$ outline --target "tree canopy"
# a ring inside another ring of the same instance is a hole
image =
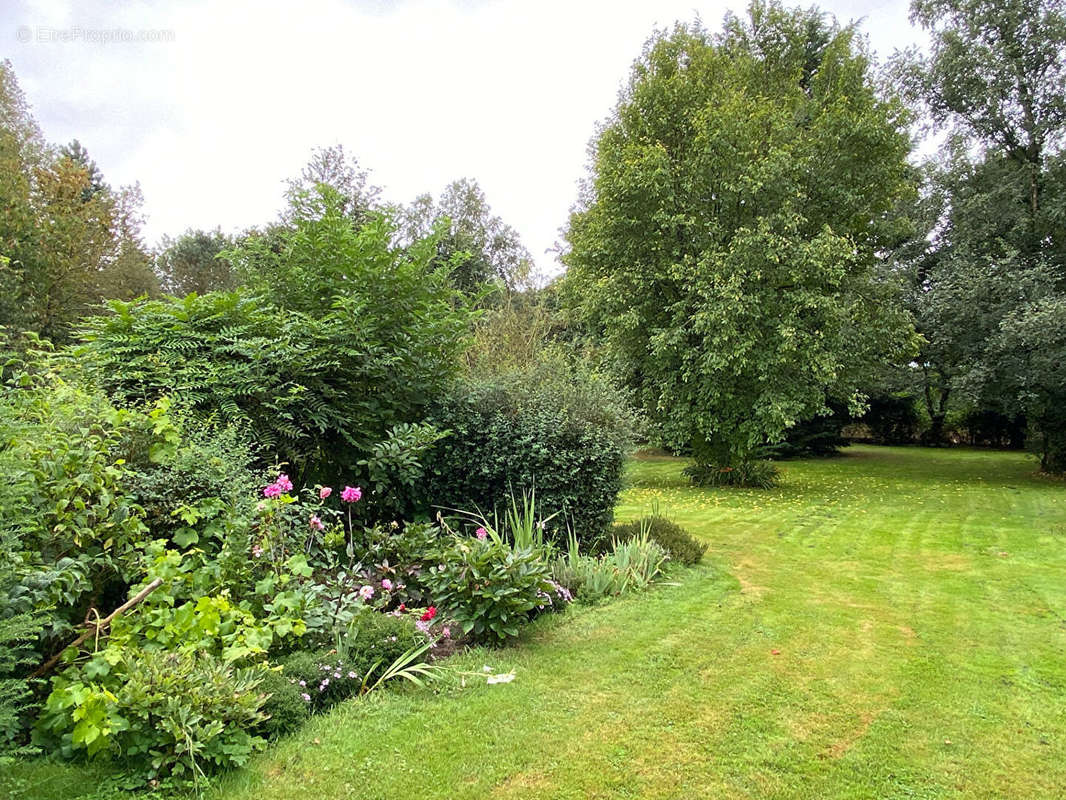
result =
[[[694,24],[659,33],[648,42],[615,109],[597,136],[586,195],[569,224],[566,280],[569,297],[602,333],[610,357],[673,445],[691,444],[699,460],[722,465],[748,460],[760,445],[777,439],[800,419],[827,412],[830,396],[855,401],[869,365],[903,357],[910,346],[909,326],[873,270],[878,251],[900,237],[898,219],[888,212],[913,189],[906,162],[909,146],[902,105],[878,95],[862,41],[849,29],[814,11],[790,11],[775,3],[753,3],[746,17],[727,16],[722,34],[713,36]]]

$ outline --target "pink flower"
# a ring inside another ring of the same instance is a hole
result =
[[[293,489],[293,485],[286,473],[280,473],[275,483],[282,491],[287,492],[291,491]]]
[[[358,502],[361,498],[362,492],[360,487],[345,486],[345,487],[341,493],[341,498],[343,502],[350,503]]]
[[[267,498],[274,498],[279,497],[282,492],[281,487],[276,483],[266,486],[263,490],[263,495]]]
[[[252,551],[253,556],[257,558],[261,557],[263,553],[263,550],[261,546],[257,544],[257,545],[253,546]]]
[[[444,638],[450,638],[450,629],[447,625],[442,628],[442,634]]]
[[[415,628],[422,633],[428,635],[430,629],[430,625],[428,622],[421,620],[415,622]]]
[[[320,499],[325,500],[330,496],[332,492],[332,488],[327,486],[323,486],[319,491],[319,495]]]
[[[484,541],[488,535],[487,530],[483,527],[478,527],[475,533],[478,540]]]
[[[363,585],[359,591],[359,595],[361,596],[364,601],[368,601],[373,597],[374,593],[374,588],[369,585]]]
[[[320,531],[324,530],[324,524],[321,520],[318,515],[312,515],[309,522],[310,526],[315,530]]]
[[[387,579],[382,579],[381,584],[381,588],[385,591],[391,591],[393,587],[391,580]]]

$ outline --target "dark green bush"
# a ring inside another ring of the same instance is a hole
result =
[[[605,536],[622,483],[623,466],[637,426],[623,398],[606,380],[567,359],[558,357],[501,375],[471,377],[455,387],[432,412],[435,425],[452,431],[424,456],[425,476],[421,484],[420,505],[479,511],[491,518],[496,511],[502,514],[510,498],[535,489],[538,509],[546,517],[554,515],[545,534],[550,541],[564,542],[569,524],[584,543]]]
[[[165,538],[181,549],[195,545],[210,554],[217,553],[228,528],[234,526],[248,527],[263,479],[253,468],[255,458],[253,449],[238,428],[207,424],[194,418],[169,411],[169,403],[164,402],[151,412],[151,428],[147,441],[135,442],[142,450],[128,455],[122,482],[123,494],[143,510],[143,520],[154,538]]]
[[[918,440],[921,430],[921,421],[914,396],[882,395],[869,398],[869,409],[859,421],[867,426],[875,443],[887,445],[911,444]]]
[[[689,477],[696,486],[711,487],[771,488],[777,485],[779,474],[778,468],[769,461],[739,461],[727,466],[713,464],[697,463],[685,468],[684,474]]]
[[[687,565],[691,565],[700,562],[707,549],[707,544],[699,541],[681,526],[666,517],[655,515],[643,519],[614,525],[613,537],[619,541],[627,541],[639,537],[643,531],[646,531],[650,539],[658,543],[674,561]]]
[[[846,404],[835,402],[829,402],[831,413],[803,420],[787,430],[782,441],[761,447],[760,456],[775,460],[782,460],[799,458],[832,456],[839,455],[840,450],[848,445],[849,441],[843,436],[842,430],[851,420]]]
[[[260,725],[261,732],[272,740],[298,730],[311,715],[311,702],[305,699],[304,695],[310,696],[293,678],[287,677],[277,670],[268,670],[259,686],[259,692],[268,696],[262,708],[263,712],[271,716]]]

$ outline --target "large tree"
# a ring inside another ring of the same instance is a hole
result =
[[[77,141],[57,150],[48,146],[41,135],[8,61],[0,63],[0,254],[9,260],[0,270],[0,324],[12,330],[32,330],[59,342],[68,340],[79,319],[110,297],[129,298],[154,291],[156,285],[140,235],[142,198],[138,187],[110,188],[86,151]]]
[[[1060,0],[920,0],[912,3],[912,18],[930,33],[932,44],[929,55],[905,54],[900,74],[932,124],[946,128],[950,136],[936,159],[926,168],[929,211],[924,213],[917,245],[903,249],[896,263],[909,280],[909,303],[924,341],[920,358],[922,388],[933,422],[931,439],[939,440],[950,397],[984,410],[1015,417],[1025,416],[1034,425],[1045,469],[1061,469],[1066,463],[1066,430],[1052,410],[1066,398],[1066,386],[1052,369],[1057,338],[1051,330],[1044,338],[1035,334],[1040,325],[1056,320],[1066,276],[1066,209],[1062,149],[1066,133],[1066,13]],[[1043,352],[1032,350],[1040,341]]]
[[[912,188],[906,163],[909,146],[902,106],[878,95],[862,41],[851,27],[842,27],[816,11],[791,11],[776,3],[755,2],[745,18],[729,15],[717,37],[696,26],[678,26],[649,40],[614,111],[596,139],[587,192],[570,221],[566,256],[568,295],[600,331],[619,368],[672,445],[691,444],[699,461],[724,467],[747,461],[761,444],[779,439],[797,421],[827,411],[830,397],[859,402],[857,390],[870,364],[899,357],[910,344],[909,327],[889,303],[873,269],[879,251],[900,236],[890,211]]]
[[[193,293],[202,294],[212,291],[232,289],[236,286],[236,278],[229,262],[218,254],[233,246],[233,240],[219,229],[208,231],[190,229],[174,238],[164,235],[155,258],[155,270],[163,290],[169,294],[183,296]]]
[[[478,293],[486,284],[495,283],[512,290],[521,286],[531,274],[532,258],[516,231],[493,212],[482,189],[473,179],[461,179],[448,184],[437,201],[429,194],[419,196],[405,211],[407,234],[412,239],[428,236],[436,227],[441,226],[437,258],[440,263],[452,262],[452,280],[456,287],[469,294]]]

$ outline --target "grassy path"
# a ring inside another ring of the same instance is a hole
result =
[[[213,800],[384,798],[1052,798],[1066,796],[1066,485],[1032,476],[1033,462],[1017,454],[854,447],[841,459],[786,464],[784,487],[771,492],[708,492],[685,486],[679,459],[647,458],[636,461],[618,515],[631,517],[655,503],[711,544],[707,565],[642,596],[541,621],[518,648],[465,655],[461,663],[472,672],[484,664],[518,670],[515,683],[490,687],[476,681],[430,696],[398,693],[340,707],[218,785]]]

